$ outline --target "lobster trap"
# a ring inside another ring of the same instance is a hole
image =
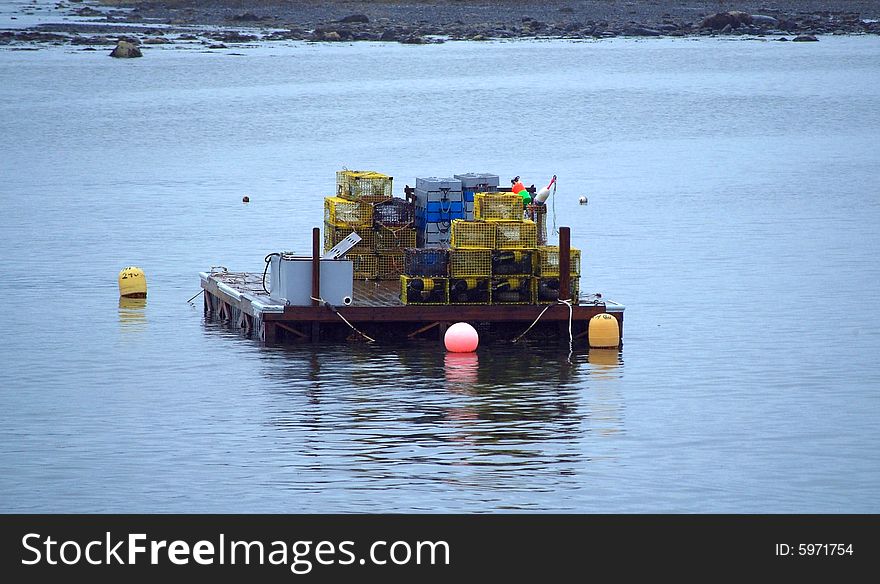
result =
[[[373,205],[362,201],[354,201],[336,197],[326,197],[324,200],[324,219],[325,223],[338,227],[363,228],[372,228],[373,222]]]
[[[483,278],[449,278],[449,304],[489,304],[490,300],[490,278],[487,277]]]
[[[336,173],[337,197],[353,200],[359,200],[365,202],[375,202],[392,198],[392,184],[393,178],[387,175],[371,171],[342,170]]]
[[[538,265],[536,273],[540,276],[559,276],[560,272],[560,258],[558,246],[542,246],[538,248]],[[570,248],[570,275],[574,277],[580,276],[580,266],[581,254],[579,249],[574,248]]]
[[[373,221],[377,229],[383,227],[396,228],[410,226],[414,225],[415,217],[415,208],[414,204],[403,199],[394,198],[381,202],[373,204]]]
[[[535,304],[534,295],[533,278],[530,276],[522,276],[520,277],[514,277],[492,278],[491,283],[491,287],[492,293],[491,298],[493,304]]]
[[[479,249],[454,249],[449,252],[449,274],[453,277],[487,277],[491,275],[492,261],[492,251]]]
[[[534,274],[536,262],[537,254],[534,250],[494,250],[491,257],[492,269],[492,274],[497,276],[504,275],[523,275],[530,276]]]
[[[372,229],[362,228],[355,229],[343,227],[338,227],[325,222],[324,227],[324,252],[327,252],[339,243],[346,237],[354,231],[362,240],[359,242],[347,252],[347,256],[362,254],[371,254],[375,252],[376,242],[376,233]]]
[[[415,227],[401,227],[397,228],[383,227],[378,227],[375,232],[376,242],[376,249],[380,252],[401,252],[406,248],[416,247],[417,240]]]
[[[450,252],[448,249],[432,248],[408,248],[404,250],[404,274],[411,276],[425,276],[444,277],[448,275],[449,265],[449,256]]]
[[[495,247],[499,249],[532,249],[537,247],[537,228],[535,222],[528,220],[522,221],[493,221],[492,224],[496,226]]]
[[[456,248],[489,249],[496,247],[496,222],[467,221],[460,219],[452,220],[451,231],[451,247]]]
[[[376,278],[378,269],[378,256],[371,254],[355,254],[346,257],[353,262],[353,279],[357,280],[362,279],[367,280]]]
[[[381,253],[376,256],[378,261],[376,277],[381,280],[396,280],[403,274],[404,268],[404,254],[401,252],[393,252],[391,253]]]
[[[474,193],[474,218],[478,220],[522,221],[523,217],[523,201],[522,197],[516,194],[500,193]]]
[[[552,277],[543,276],[533,278],[533,286],[536,302],[542,304],[556,303],[559,299],[559,293],[560,285],[558,276]],[[570,280],[570,299],[574,300],[575,305],[579,297],[579,282],[580,278],[573,276]],[[569,300],[565,298],[562,300]]]
[[[442,305],[448,303],[448,279],[444,277],[414,277],[405,275],[400,277],[401,290],[400,297],[402,304],[427,304]]]

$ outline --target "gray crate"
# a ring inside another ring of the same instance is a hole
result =
[[[453,178],[427,177],[422,178],[416,178],[416,190],[433,191],[462,191],[462,184],[460,180]]]
[[[432,222],[426,224],[425,229],[418,232],[417,242],[420,247],[428,247],[432,248],[443,247],[448,247],[450,242],[451,234],[451,224],[447,222],[438,223]]]
[[[428,206],[428,203],[439,202],[462,202],[464,199],[462,190],[452,191],[439,191],[435,190],[431,191],[416,189],[415,194],[415,198],[416,206],[424,208]]]
[[[464,205],[465,220],[474,220],[474,202],[465,202]]]
[[[498,175],[487,173],[467,173],[463,174],[455,174],[453,178],[461,180],[462,189],[465,190],[473,189],[478,186],[495,187],[490,189],[490,192],[496,190],[500,184],[500,180]]]

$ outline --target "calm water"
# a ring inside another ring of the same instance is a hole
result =
[[[808,44],[732,40],[476,43],[416,47],[378,44],[270,47],[212,52],[155,47],[133,62],[61,47],[31,52],[0,50],[0,298],[4,335],[0,348],[0,511],[354,512],[371,511],[782,512],[880,512],[879,250],[880,38],[829,38]],[[454,361],[431,343],[412,346],[329,346],[269,349],[203,319],[201,308],[185,301],[199,290],[197,272],[218,265],[255,272],[268,251],[309,249],[310,228],[322,221],[322,197],[332,192],[337,168],[380,169],[396,177],[396,193],[417,176],[486,170],[539,183],[558,173],[557,223],[573,227],[573,243],[584,250],[582,289],[626,303],[625,349],[617,355],[555,347],[498,345]],[[151,288],[145,307],[119,306],[115,275],[127,264],[144,268]]]

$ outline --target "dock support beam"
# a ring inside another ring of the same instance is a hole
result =
[[[264,344],[268,345],[272,345],[276,343],[277,337],[276,323],[269,321],[263,320],[263,340]]]
[[[312,300],[312,306],[319,306],[320,290],[320,252],[321,248],[320,233],[320,228],[314,227],[312,233],[312,290],[311,294]]]
[[[570,275],[570,227],[560,227],[559,234],[559,295],[559,300],[571,300]]]

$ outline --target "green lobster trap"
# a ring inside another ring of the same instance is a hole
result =
[[[492,278],[491,283],[491,289],[492,293],[491,298],[492,304],[535,304],[534,293],[533,278],[530,276],[514,277]]]
[[[499,249],[532,249],[537,247],[537,226],[533,221],[527,220],[522,221],[493,221],[492,224],[496,226],[495,247]]]
[[[496,226],[497,222],[467,221],[462,219],[456,219],[452,221],[451,230],[451,247],[456,248],[485,249],[491,249],[496,247]]]
[[[492,251],[479,249],[453,249],[449,251],[449,275],[455,277],[487,277],[491,275],[492,259]]]
[[[523,220],[523,199],[519,194],[497,193],[476,193],[474,196],[474,218],[477,220],[500,221],[519,221]]]
[[[366,202],[349,200],[337,197],[326,197],[324,200],[324,219],[325,223],[338,227],[363,228],[372,228],[373,224],[373,205]]]
[[[393,177],[373,171],[341,170],[336,173],[337,197],[353,200],[358,200],[366,202],[377,202],[390,199],[392,195],[392,187]]]
[[[492,275],[498,276],[505,275],[521,275],[530,276],[534,274],[536,265],[537,255],[535,250],[493,250],[491,259],[492,267]]]
[[[560,299],[559,292],[560,285],[558,276],[544,276],[533,278],[533,286],[536,302],[539,304],[546,304],[555,303]],[[574,304],[578,304],[579,292],[579,277],[570,277],[570,299],[574,300]],[[568,300],[567,297],[562,300]]]
[[[448,291],[449,279],[440,277],[422,277],[400,276],[401,291],[400,296],[402,304],[416,304],[423,305],[427,304],[436,305],[444,305],[448,303]]]
[[[558,276],[560,273],[560,259],[558,246],[542,246],[538,248],[538,256],[537,275],[542,276]],[[580,276],[581,251],[575,248],[570,248],[570,275],[575,277]]]
[[[453,305],[482,304],[489,304],[490,300],[490,278],[487,277],[483,278],[449,278],[449,303]]]
[[[348,256],[360,254],[374,254],[376,245],[376,233],[372,229],[364,228],[353,229],[349,228],[339,227],[325,223],[324,226],[324,252],[328,251],[334,247],[346,237],[353,232],[357,233],[361,237],[361,241],[352,248],[347,254]]]

